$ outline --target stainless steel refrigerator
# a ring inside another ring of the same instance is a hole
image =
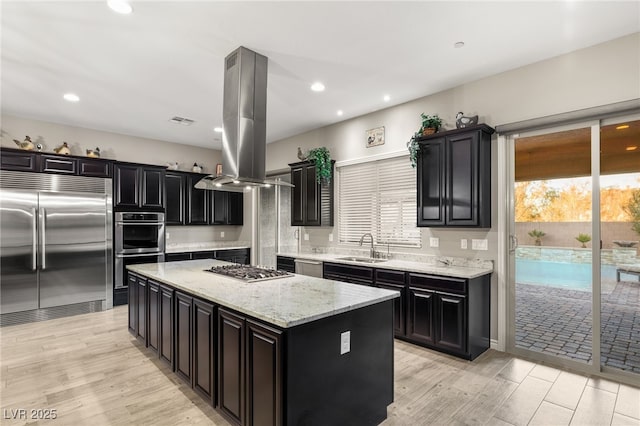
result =
[[[19,172],[1,171],[0,179],[0,312],[3,325],[57,317],[77,313],[112,308],[112,216],[111,179]]]

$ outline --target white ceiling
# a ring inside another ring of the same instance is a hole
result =
[[[206,2],[133,1],[134,14],[119,15],[107,8],[106,1],[82,2],[48,2],[2,1],[1,106],[5,114],[198,146],[220,148],[219,136],[211,129],[221,124],[224,56],[241,45],[269,57],[267,138],[270,142],[447,89],[480,78],[640,31],[640,2],[586,2],[570,1],[548,2]],[[167,121],[176,115],[197,121],[189,127]],[[74,104],[62,100],[63,93],[76,92],[82,100]],[[309,86],[318,79],[328,88],[322,93],[311,92]],[[455,49],[453,44],[464,40],[465,48]],[[392,97],[388,103],[382,100],[384,93]],[[337,117],[336,110],[344,110],[344,116]]]

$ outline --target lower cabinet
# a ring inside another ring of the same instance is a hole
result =
[[[323,265],[323,278],[351,283],[371,286],[374,282],[374,269],[370,267],[348,265],[336,263],[324,262]]]
[[[245,264],[250,264],[250,248],[244,248],[242,249],[227,249],[211,251],[184,252],[178,253],[166,253],[165,258],[166,262],[202,259],[214,259],[236,263]]]
[[[282,425],[284,404],[283,383],[283,331],[173,288],[130,273],[129,291],[129,330],[163,361],[173,366],[175,373],[184,380],[205,400],[220,411],[230,422],[240,425]]]
[[[192,378],[192,347],[191,343],[192,321],[192,297],[176,290],[175,295],[175,339],[175,370],[176,374],[186,381],[191,384]]]
[[[213,304],[194,298],[193,301],[193,329],[191,335],[193,350],[193,388],[206,400],[213,406],[215,402],[215,359],[214,344],[216,335],[215,326],[215,309]]]
[[[287,271],[288,272],[295,273],[295,258],[290,257],[286,256],[277,256],[276,259],[276,268],[279,270]]]
[[[394,310],[393,314],[394,324],[394,336],[404,336],[406,332],[406,322],[405,318],[406,314],[406,273],[402,271],[382,269],[375,269],[374,275],[375,279],[375,286],[381,288],[397,291],[400,293],[400,297],[394,299]]]
[[[419,289],[420,288],[409,287],[408,306],[408,313],[406,337],[420,343],[433,344],[435,340],[434,323],[434,292],[429,290]]]

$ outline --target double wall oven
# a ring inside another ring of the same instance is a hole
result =
[[[134,264],[165,262],[165,220],[164,213],[150,212],[117,212],[115,218],[115,289],[122,289],[127,287],[126,266]]]

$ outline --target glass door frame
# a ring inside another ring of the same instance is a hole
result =
[[[505,272],[505,284],[502,288],[506,305],[502,315],[506,323],[504,329],[499,331],[499,336],[504,336],[505,350],[515,355],[588,374],[598,375],[626,382],[637,381],[637,374],[601,365],[601,243],[592,244],[591,252],[592,258],[592,358],[590,363],[585,363],[552,355],[516,347],[515,336],[516,327],[515,320],[516,309],[515,274],[515,251],[517,244],[515,237],[515,202],[514,198],[515,166],[515,142],[517,138],[584,128],[591,128],[591,204],[592,214],[591,227],[592,241],[596,242],[601,241],[600,218],[600,128],[605,125],[625,121],[638,116],[635,114],[631,116],[619,116],[607,119],[582,121],[568,125],[554,126],[499,137],[499,142],[503,142],[499,155],[503,160],[504,170],[498,173],[504,184],[499,186],[499,193],[506,195],[506,212],[504,219],[502,244],[503,261],[497,266]]]

